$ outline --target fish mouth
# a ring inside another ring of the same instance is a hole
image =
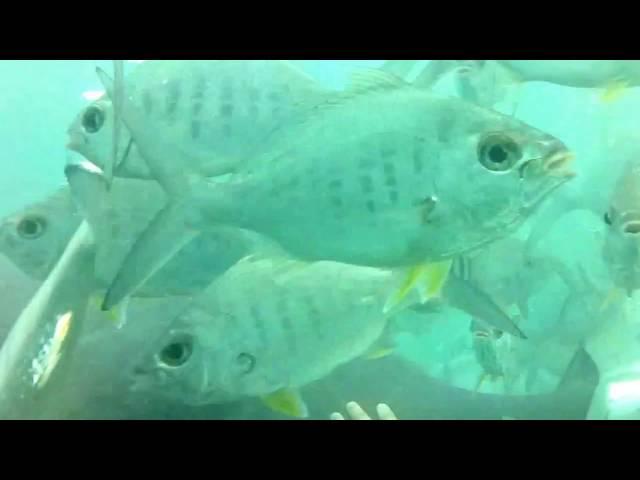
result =
[[[66,148],[70,150],[77,151],[88,144],[87,139],[85,135],[80,132],[74,131],[69,131],[68,134],[68,142],[67,140]]]
[[[575,155],[571,152],[567,151],[561,151],[550,155],[543,160],[543,170],[547,175],[563,179],[570,179],[576,177],[576,172],[572,169],[572,165],[575,159]]]

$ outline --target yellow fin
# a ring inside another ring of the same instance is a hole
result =
[[[308,409],[298,391],[290,389],[284,388],[262,397],[262,400],[265,405],[274,411],[280,413],[298,418],[304,418],[308,417]]]
[[[389,297],[384,307],[384,313],[388,312],[397,306],[404,300],[411,290],[418,289],[422,303],[426,303],[429,299],[440,296],[441,290],[447,279],[452,266],[453,260],[445,260],[447,261],[418,265],[410,268],[400,288]]]
[[[606,104],[611,103],[617,100],[623,96],[629,86],[628,82],[624,80],[619,79],[613,81],[607,85],[601,93],[599,97],[600,101]]]
[[[115,324],[118,329],[122,328],[126,324],[129,301],[129,297],[126,297],[122,302],[108,311],[104,312],[107,319]],[[105,298],[101,295],[96,294],[91,297],[89,301],[90,306],[99,310],[100,310],[104,299]]]
[[[373,360],[380,359],[386,357],[390,355],[394,352],[394,349],[390,347],[381,347],[372,350],[365,354],[363,358],[367,360]]]
[[[617,287],[613,287],[608,293],[599,308],[599,311],[602,312],[613,303],[614,303],[624,298],[624,293],[623,289]]]

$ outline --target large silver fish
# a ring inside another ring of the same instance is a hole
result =
[[[189,164],[185,166],[207,176],[216,175],[232,169],[262,144],[263,140],[272,130],[285,124],[294,117],[299,108],[297,104],[325,94],[324,89],[301,70],[286,61],[248,60],[186,60],[165,61],[155,60],[142,63],[126,78],[125,87],[126,96],[144,113],[144,118],[158,127],[158,134],[169,135],[170,141],[179,145],[188,158],[175,158],[175,162],[186,160]],[[114,112],[110,98],[105,96],[88,105],[80,112],[68,130],[69,138],[68,148],[77,152],[103,170],[112,150]],[[122,131],[117,165],[114,172],[117,176],[149,179],[151,175],[128,132]]]
[[[386,73],[375,71],[355,76],[351,88],[327,102],[312,108],[303,121],[280,132],[262,154],[228,183],[213,182],[183,172],[179,147],[167,142],[132,103],[124,101],[122,117],[154,175],[169,194],[171,200],[152,222],[124,263],[108,293],[104,307],[112,307],[134,291],[182,245],[194,238],[191,229],[207,229],[214,225],[226,224],[254,230],[276,240],[287,252],[308,260],[332,260],[368,266],[408,268],[407,287],[402,287],[391,303],[396,303],[410,287],[429,277],[427,290],[440,283],[450,258],[505,236],[523,222],[544,198],[574,175],[568,168],[571,155],[561,141],[513,118],[452,98],[439,98]],[[436,276],[415,266],[432,262],[438,264]],[[111,80],[103,73],[102,80],[110,93]]]
[[[287,259],[249,257],[242,260],[214,282],[175,320],[167,333],[151,346],[134,368],[134,390],[156,392],[192,405],[229,402],[247,396],[262,397],[271,408],[296,416],[306,416],[306,409],[297,392],[299,388],[327,375],[336,367],[364,354],[382,333],[389,317],[381,312],[384,298],[381,294],[393,280],[393,274],[389,271],[330,262],[304,263]]]

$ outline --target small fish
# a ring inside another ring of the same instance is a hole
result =
[[[274,240],[288,252],[304,260],[331,260],[366,266],[406,269],[405,276],[426,296],[442,283],[452,257],[500,238],[518,227],[548,195],[575,175],[568,168],[572,155],[560,141],[513,118],[451,98],[440,98],[409,85],[393,76],[377,70],[355,75],[350,88],[321,105],[315,104],[299,124],[282,130],[263,153],[224,185],[170,167],[181,151],[156,131],[130,101],[123,104],[123,119],[151,170],[170,198],[166,207],[156,216],[124,262],[105,299],[104,309],[109,309],[136,290],[168,259],[167,254],[188,238],[188,229],[205,230],[215,225],[226,224],[253,230]],[[108,94],[113,89],[108,75],[101,76]]]
[[[602,254],[607,265],[614,284],[630,296],[640,287],[640,161],[633,159],[628,161],[612,193],[607,211],[604,215],[604,221],[606,225],[606,231]]]
[[[133,369],[134,390],[157,393],[191,405],[229,402],[246,396],[263,398],[268,406],[288,415],[303,417],[307,414],[298,391],[304,386],[327,375],[335,368],[365,354],[384,331],[389,316],[382,314],[383,292],[394,279],[390,271],[330,262],[305,263],[289,259],[249,257],[240,261],[197,297],[140,359]]]
[[[605,103],[610,103],[620,98],[628,88],[640,86],[640,61],[634,60],[504,60],[482,61],[451,61],[439,60],[440,66],[441,75],[453,73],[456,77],[459,92],[463,98],[487,107],[491,107],[503,99],[509,91],[526,82],[541,81],[574,88],[601,89],[600,100]]]
[[[485,327],[475,320],[472,320],[470,327],[472,334],[472,345],[475,356],[483,371],[477,384],[474,391],[478,391],[486,379],[495,380],[504,376],[504,370],[498,359],[495,342],[503,336],[501,331]]]
[[[184,156],[174,162],[184,159],[190,164],[176,167],[193,169],[205,176],[213,176],[230,171],[257,148],[273,129],[285,124],[296,115],[299,103],[323,96],[326,92],[316,81],[287,61],[239,60],[155,60],[142,63],[127,77],[121,89],[126,90],[126,97],[138,107],[146,120],[159,127],[157,134],[170,135],[171,141],[181,147]],[[103,170],[109,159],[114,140],[114,111],[110,98],[104,96],[82,109],[68,129],[69,147]],[[152,177],[129,134],[123,130],[119,136],[116,166],[114,172],[115,176],[148,179]]]

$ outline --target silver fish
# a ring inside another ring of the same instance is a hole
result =
[[[155,176],[170,196],[170,203],[158,214],[125,261],[104,302],[107,309],[129,295],[166,261],[167,254],[189,238],[189,233],[167,225],[188,225],[199,230],[224,223],[254,230],[275,240],[289,253],[311,261],[324,259],[377,267],[409,267],[430,262],[441,262],[500,238],[520,225],[544,198],[575,175],[567,167],[572,156],[560,141],[515,119],[453,98],[440,98],[410,86],[392,75],[376,71],[354,77],[353,87],[326,104],[312,108],[305,121],[280,133],[262,156],[224,185],[187,175],[172,163],[181,152],[145,123],[144,116],[130,103],[123,104],[123,119]],[[105,74],[101,77],[109,93],[111,81]]]
[[[127,98],[143,112],[145,121],[151,122],[159,128],[158,134],[169,135],[170,141],[181,146],[183,156],[173,161],[185,160],[190,163],[184,166],[206,176],[217,175],[233,169],[259,146],[272,130],[287,123],[298,111],[297,104],[325,94],[325,90],[301,70],[286,61],[242,60],[185,60],[165,61],[155,60],[142,63],[126,78],[125,89]],[[113,138],[113,108],[109,97],[102,97],[82,110],[68,129],[69,140],[68,148],[79,153],[98,167],[104,168],[111,153]],[[128,132],[122,131],[115,176],[150,179],[152,177]]]
[[[362,355],[383,332],[389,316],[382,314],[383,292],[394,278],[389,271],[330,262],[304,263],[288,259],[249,257],[240,261],[193,301],[191,305],[178,317],[167,332],[142,357],[134,368],[134,390],[156,392],[192,405],[229,402],[247,396],[261,397],[274,409],[296,416],[306,416],[306,409],[297,392],[299,388],[327,375],[336,367]]]
[[[110,204],[106,210],[101,209],[99,193],[105,181],[101,175],[77,165],[66,168],[71,186],[59,190],[45,199],[6,218],[0,223],[0,250],[14,264],[33,279],[44,281],[60,257],[84,217],[88,219],[97,241],[94,267],[92,276],[102,289],[107,287],[115,275],[118,265],[130,249],[138,235],[158,210],[163,196],[161,189],[155,183],[139,180],[115,178],[110,193]],[[146,283],[136,296],[157,297],[192,294],[203,289],[214,279],[241,258],[268,244],[252,232],[227,228],[221,228],[196,237]]]

